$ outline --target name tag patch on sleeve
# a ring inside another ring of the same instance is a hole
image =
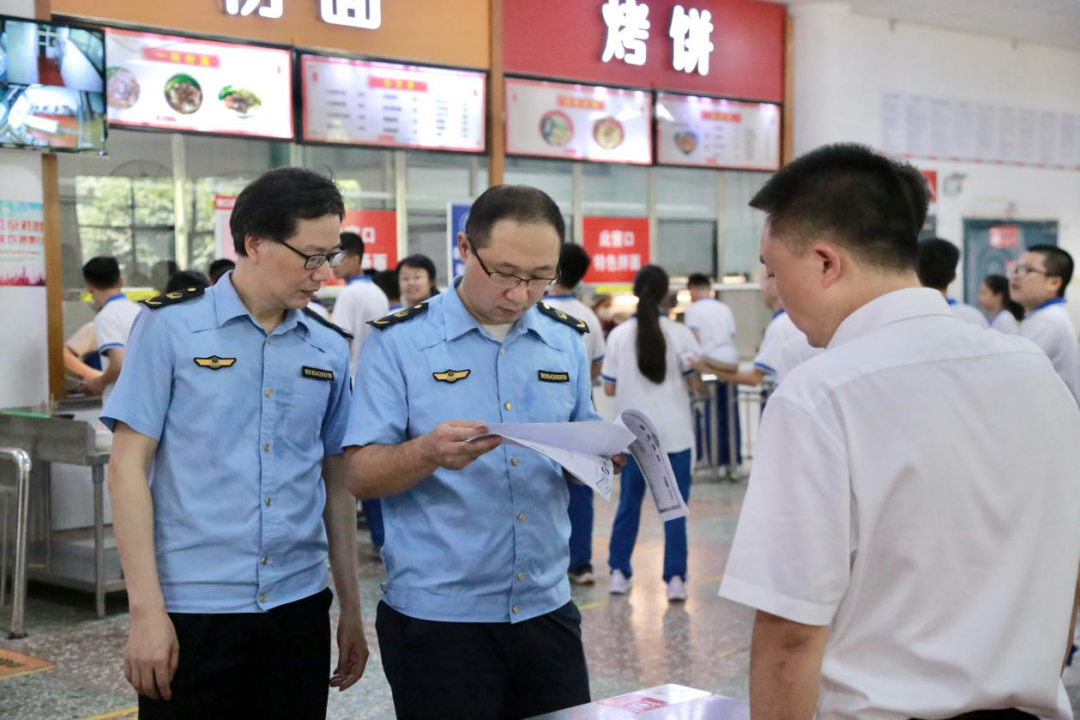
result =
[[[540,370],[538,372],[538,379],[543,382],[562,383],[569,382],[569,372],[559,372]]]
[[[302,376],[308,378],[324,381],[334,381],[334,373],[329,370],[319,369],[306,366],[302,366]]]

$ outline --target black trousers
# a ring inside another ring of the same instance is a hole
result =
[[[160,702],[139,696],[139,717],[145,720],[162,718],[202,720],[245,717],[308,719],[325,719],[330,676],[331,640],[329,609],[334,595],[327,589],[315,595],[262,613],[220,614],[170,614],[179,641],[179,664],[171,685],[172,700]]]
[[[377,610],[376,626],[384,670],[392,690],[398,720],[427,720],[440,719],[497,720],[529,717],[590,702],[588,674],[581,638],[581,614],[572,602],[548,614],[518,624],[438,622],[410,618],[381,601]]]

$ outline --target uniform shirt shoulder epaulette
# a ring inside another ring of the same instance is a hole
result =
[[[350,341],[354,339],[354,335],[329,320],[326,319],[306,306],[303,311],[307,317],[334,331]]]
[[[417,304],[405,309],[396,312],[377,320],[371,321],[368,324],[372,327],[379,330],[384,330],[393,325],[398,324],[419,316],[428,310],[428,302]]]
[[[180,303],[200,297],[204,294],[205,288],[199,287],[191,287],[185,289],[158,295],[154,297],[140,301],[142,305],[151,309],[158,309],[163,307]]]
[[[548,303],[542,301],[536,304],[540,313],[572,328],[580,334],[584,334],[589,332],[588,326],[585,322],[549,305]]]

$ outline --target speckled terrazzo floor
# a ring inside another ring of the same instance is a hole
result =
[[[582,611],[593,699],[600,699],[670,681],[738,698],[746,698],[751,611],[718,598],[716,592],[746,485],[696,483],[691,494],[689,597],[685,605],[668,605],[660,578],[664,534],[654,511],[648,506],[643,513],[642,528],[634,558],[634,588],[627,597],[609,596],[605,581],[590,588],[574,588],[574,598]],[[27,639],[0,641],[0,646],[55,663],[51,670],[0,680],[0,718],[7,720],[36,720],[134,717],[135,696],[122,677],[120,659],[129,623],[122,594],[110,596],[108,617],[99,620],[94,617],[91,596],[32,585],[27,612]],[[373,651],[364,678],[346,693],[331,692],[327,718],[393,718],[392,703],[379,658],[373,623],[382,568],[372,557],[367,534],[361,530],[361,580],[367,635]],[[597,503],[594,566],[605,569],[608,536],[615,508],[613,504]],[[1066,676],[1074,706],[1080,705],[1080,671]]]

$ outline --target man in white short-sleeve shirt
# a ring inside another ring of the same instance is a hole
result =
[[[372,330],[368,323],[386,316],[389,311],[389,303],[385,294],[371,279],[363,274],[362,267],[364,245],[360,236],[352,232],[342,232],[340,236],[341,248],[349,254],[334,270],[336,278],[346,281],[346,285],[337,295],[330,318],[332,322],[353,336],[350,342],[350,368],[353,378],[357,372],[361,347]]]
[[[1034,246],[1024,253],[1013,272],[1010,282],[1010,296],[1025,307],[1026,314],[1019,328],[1019,334],[1035,343],[1046,353],[1054,368],[1080,404],[1080,352],[1076,331],[1065,305],[1065,291],[1072,277],[1074,265],[1071,255],[1058,246]]]
[[[101,308],[93,320],[95,333],[102,364],[103,373],[84,382],[81,387],[87,394],[108,396],[121,371],[128,337],[141,306],[127,298],[122,290],[123,282],[117,260],[112,257],[94,257],[83,266],[84,285],[95,303]]]
[[[606,349],[606,343],[602,325],[594,312],[574,296],[574,292],[588,271],[592,260],[582,246],[572,243],[564,243],[560,250],[558,283],[549,289],[544,301],[552,307],[586,323],[589,331],[583,336],[590,365],[591,380],[595,380],[599,376]],[[595,584],[594,569],[592,565],[592,544],[594,521],[594,501],[592,488],[567,478],[567,486],[569,495],[568,510],[571,527],[569,542],[570,558],[568,576],[572,584],[587,586]]]
[[[757,608],[751,651],[751,708],[756,717],[893,719],[950,718],[969,712],[1012,709],[1059,720],[1073,717],[1059,674],[1069,644],[1080,555],[1080,487],[1073,476],[1080,463],[1080,412],[1043,354],[1030,342],[958,324],[938,291],[918,287],[915,266],[917,227],[903,207],[898,165],[860,145],[830,145],[786,165],[755,197],[751,205],[770,214],[760,252],[795,324],[827,352],[800,365],[777,388],[764,415],[751,480],[720,591],[721,596]]]
[[[714,297],[712,285],[707,275],[701,274],[693,274],[689,276],[687,285],[691,298],[691,303],[685,311],[685,325],[691,329],[701,345],[703,355],[725,363],[738,363],[738,355],[735,343],[736,324],[732,312],[728,306]]]
[[[956,270],[960,257],[960,250],[952,242],[939,238],[930,238],[918,242],[917,275],[922,286],[939,291],[946,300],[951,312],[957,319],[984,329],[989,328],[989,323],[985,315],[978,309],[947,296],[947,288],[956,278]]]

